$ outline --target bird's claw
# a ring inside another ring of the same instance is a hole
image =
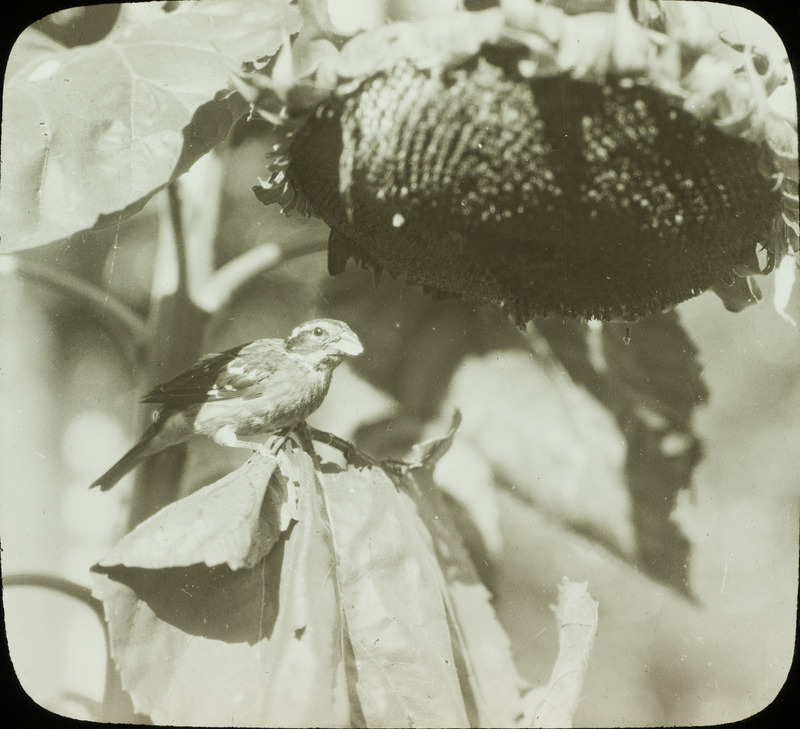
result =
[[[270,455],[277,456],[278,452],[283,449],[289,436],[287,432],[287,434],[280,434],[275,436],[272,440],[272,442],[269,447]]]
[[[268,443],[257,443],[253,444],[254,452],[265,458],[275,458],[285,445],[289,435],[288,433],[280,433],[272,437]]]
[[[254,452],[262,457],[267,458],[274,458],[276,454],[273,449],[264,444],[257,444],[254,448]]]

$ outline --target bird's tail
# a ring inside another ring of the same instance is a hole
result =
[[[90,488],[99,487],[102,492],[110,489],[142,460],[164,448],[166,444],[156,446],[153,440],[161,429],[161,424],[155,421],[145,432],[140,440],[109,469],[91,484]]]

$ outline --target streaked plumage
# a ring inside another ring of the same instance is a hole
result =
[[[331,319],[316,319],[296,327],[287,339],[262,339],[201,358],[195,365],[145,395],[141,402],[160,403],[162,407],[138,443],[92,485],[106,491],[115,484],[142,459],[198,434],[207,436],[221,445],[258,450],[258,444],[240,440],[240,436],[262,435],[290,430],[301,423],[320,406],[329,388],[333,369],[346,357],[359,355],[364,350],[358,338],[345,323]]]

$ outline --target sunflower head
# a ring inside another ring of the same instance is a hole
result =
[[[630,17],[608,14],[610,46],[590,62],[574,56],[583,27],[574,16],[494,15],[483,24],[489,37],[454,54],[448,63],[421,62],[410,41],[384,53],[376,70],[341,84],[303,116],[278,150],[280,161],[271,178],[254,188],[264,202],[299,203],[328,223],[332,230],[329,255],[331,273],[340,272],[349,257],[437,292],[499,303],[520,322],[543,315],[633,319],[671,306],[713,286],[735,306],[747,276],[765,272],[791,248],[792,218],[786,214],[793,188],[796,221],[796,148],[787,147],[785,130],[776,144],[776,122],[759,103],[776,68],[748,49],[741,68],[705,49],[710,41],[674,24],[673,36],[643,28],[621,47],[619,24]],[[553,31],[553,17],[563,24]]]

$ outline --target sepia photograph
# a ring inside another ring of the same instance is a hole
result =
[[[794,670],[800,549],[800,322],[796,7],[685,0],[155,0],[56,7],[34,15],[13,33],[5,52],[0,147],[0,560],[5,639],[3,706],[24,705],[31,721],[199,727],[570,727],[791,726],[798,719]]]

